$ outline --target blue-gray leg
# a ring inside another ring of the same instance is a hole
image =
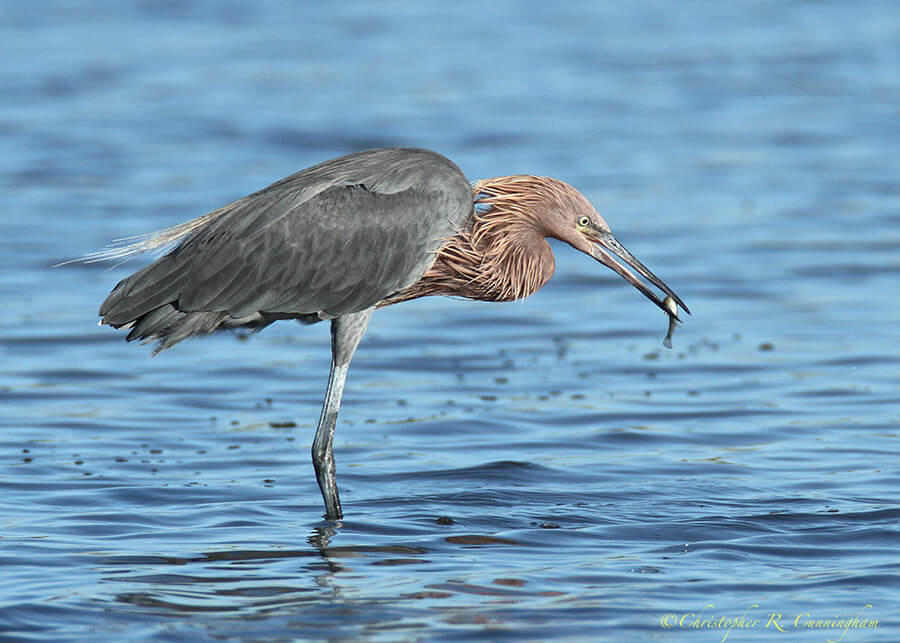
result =
[[[332,358],[328,384],[322,411],[312,446],[312,458],[318,482],[326,508],[325,518],[335,521],[343,516],[336,482],[333,449],[333,441],[336,421],[340,405],[347,372],[352,357],[368,325],[373,309],[364,311],[346,315],[333,319],[331,323],[332,349]]]

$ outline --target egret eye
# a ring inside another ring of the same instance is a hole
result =
[[[591,222],[589,217],[585,216],[581,216],[577,221],[577,225],[580,227],[587,227]]]

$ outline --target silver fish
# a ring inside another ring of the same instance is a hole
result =
[[[676,326],[678,310],[676,302],[671,296],[667,296],[663,301],[663,303],[669,316],[669,322],[667,334],[663,341],[663,345],[668,349],[672,349],[672,337]]]

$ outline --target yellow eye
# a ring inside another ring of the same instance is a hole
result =
[[[579,227],[587,227],[591,222],[590,218],[586,216],[581,216],[577,221],[578,228]]]

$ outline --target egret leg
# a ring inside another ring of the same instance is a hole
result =
[[[364,311],[341,316],[332,320],[331,325],[332,349],[332,358],[329,379],[321,414],[312,446],[312,458],[318,482],[326,508],[325,518],[335,521],[343,516],[336,482],[333,443],[336,421],[341,402],[346,375],[353,355],[368,325],[373,309]]]

